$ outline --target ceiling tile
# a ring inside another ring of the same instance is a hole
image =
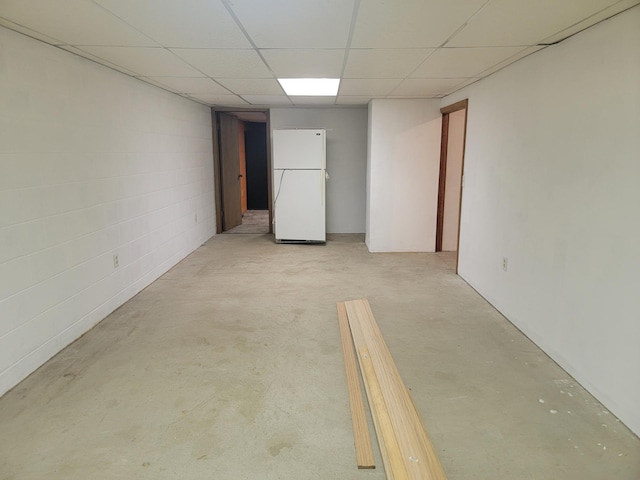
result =
[[[491,0],[446,46],[466,47],[471,46],[519,46],[533,45],[567,27],[584,19],[613,4],[617,0],[539,0],[533,1]]]
[[[347,45],[354,0],[293,1],[289,0],[273,0],[258,2],[254,0],[233,0],[228,3],[258,48],[345,48]]]
[[[543,46],[535,46],[527,48],[520,51],[514,55],[497,64],[494,65],[478,74],[477,77],[484,77],[489,75],[500,70],[508,65],[517,61],[518,60],[545,48],[547,48]]]
[[[197,71],[167,50],[162,48],[126,47],[83,47],[80,49],[114,64],[121,66],[135,73],[140,76],[186,76],[201,77],[203,74]]]
[[[373,97],[379,97],[388,95],[400,84],[401,80],[399,79],[342,79],[339,90],[339,96],[348,95],[369,95]]]
[[[335,78],[341,75],[345,49],[320,49],[316,50],[310,49],[265,49],[260,51],[263,56],[276,76],[280,78],[287,78],[291,77],[298,78],[302,77],[319,78]]]
[[[248,102],[253,105],[292,105],[292,103],[286,95],[243,95],[242,97]]]
[[[398,2],[383,0],[366,0],[361,2],[351,46],[355,48],[406,48],[439,47],[484,4],[487,0],[405,0]]]
[[[429,54],[433,53],[434,49],[350,49],[348,58],[344,74],[344,78],[404,78],[408,75],[427,58]]]
[[[297,106],[310,105],[334,105],[336,101],[336,96],[290,96],[292,103]]]
[[[221,2],[208,0],[134,0],[96,0],[99,4],[140,31],[167,47],[200,48],[251,48],[250,44],[242,32]]]
[[[640,3],[638,0],[622,0],[609,7],[568,28],[554,34],[541,40],[539,43],[543,43],[547,44],[556,42],[562,40],[599,22],[619,13]]]
[[[206,77],[201,78],[193,77],[145,77],[143,79],[168,88],[174,91],[190,94],[231,94],[228,90],[211,79]]]
[[[230,106],[248,106],[247,102],[241,98],[235,95],[222,95],[200,94],[193,94],[188,96],[189,97],[200,101],[209,105]]]
[[[218,82],[234,93],[239,95],[250,94],[277,95],[284,93],[278,81],[274,79],[219,79]]]
[[[338,96],[336,103],[340,105],[367,105],[372,97],[368,96],[343,95]]]
[[[443,95],[450,90],[468,80],[464,78],[430,79],[419,78],[421,79],[406,79],[395,89],[391,92],[390,97],[414,97],[437,96]]]
[[[58,39],[53,38],[31,29],[10,21],[6,19],[0,17],[0,25],[7,28],[44,42],[53,45],[60,45],[66,43]]]
[[[66,44],[79,45],[98,45],[121,46],[127,45],[140,46],[158,46],[155,42],[111,14],[93,2],[84,0],[67,0],[63,2],[34,0],[1,0],[0,5],[0,16],[44,35],[58,39]]]
[[[273,75],[266,66],[258,54],[254,50],[232,49],[171,49],[171,51],[207,75],[214,78],[273,78]]]
[[[134,72],[125,68],[122,66],[111,63],[104,59],[91,54],[76,47],[63,45],[60,48],[92,61],[121,72],[133,76],[138,75]]]
[[[444,48],[438,49],[415,71],[411,74],[410,78],[449,78],[472,77],[523,50],[523,47],[496,47],[490,48],[487,47],[483,48]]]

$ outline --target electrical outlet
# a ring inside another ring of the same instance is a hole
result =
[[[502,269],[506,272],[508,269],[508,257],[503,257],[502,264]]]
[[[119,266],[119,259],[118,254],[114,254],[113,256],[113,260],[114,268],[118,268]]]

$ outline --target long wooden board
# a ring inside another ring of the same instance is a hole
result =
[[[409,479],[416,480],[446,480],[446,476],[424,427],[411,397],[400,376],[394,361],[388,349],[366,299],[344,302],[356,349],[359,353],[362,348],[366,348],[388,413]],[[374,426],[377,415],[372,404],[371,389],[367,388],[369,403],[374,411]],[[390,471],[389,459],[383,456],[384,465],[388,476]],[[376,430],[381,446],[381,451],[384,449],[380,430],[376,425]],[[365,377],[364,365],[360,361],[361,371]]]
[[[375,468],[375,462],[362,394],[351,334],[346,311],[344,303],[337,303],[338,320],[347,379],[348,392],[352,418],[357,465],[361,469],[368,469]]]
[[[380,435],[379,441],[384,443],[389,465],[389,476],[396,480],[408,480],[409,478],[399,445],[397,436],[392,424],[388,407],[386,403],[375,371],[367,347],[361,347],[359,350],[359,358],[363,373],[369,386],[370,398],[370,403],[373,413],[378,420]]]

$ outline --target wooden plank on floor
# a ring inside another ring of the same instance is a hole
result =
[[[387,480],[396,480],[393,476],[389,457],[385,443],[382,439],[383,437],[382,427],[380,423],[380,420],[372,408],[372,401],[373,395],[371,386],[369,380],[365,374],[364,376],[364,367],[361,362],[360,355],[357,356],[370,409],[372,414],[372,418],[374,427],[378,441],[379,449]],[[357,352],[358,346],[365,346],[364,339],[362,332],[358,323],[349,321],[350,328],[354,346]]]
[[[446,480],[446,476],[424,427],[410,395],[401,378],[376,322],[367,299],[344,302],[356,350],[366,347],[388,411],[389,417],[394,429],[397,441],[409,478],[413,480]],[[381,438],[377,427],[379,442]],[[366,393],[370,395],[369,388]]]
[[[384,443],[389,465],[388,475],[395,480],[408,480],[409,478],[405,464],[403,460],[396,433],[393,427],[389,413],[389,409],[386,403],[375,371],[367,348],[366,346],[359,349],[359,357],[364,376],[367,380],[369,386],[371,411],[377,417],[380,430],[380,442]]]
[[[357,464],[358,468],[365,469],[375,468],[375,463],[370,436],[359,378],[355,355],[353,348],[353,343],[344,303],[337,303],[338,319],[347,380],[349,399],[352,416],[352,421]]]

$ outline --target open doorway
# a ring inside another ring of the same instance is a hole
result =
[[[464,100],[441,109],[442,119],[441,151],[439,181],[436,235],[436,252],[450,252],[452,259],[455,259],[455,269],[457,273],[460,224],[460,217],[462,198],[464,157],[466,134],[466,127],[468,100]]]
[[[271,213],[270,160],[268,111],[224,110],[212,110],[214,151],[214,169],[217,223],[216,228],[217,233],[244,233],[265,234],[272,233]]]

